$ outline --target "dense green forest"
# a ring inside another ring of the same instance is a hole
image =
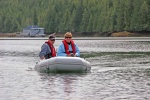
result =
[[[37,25],[44,28],[46,32],[64,32],[68,31],[77,32],[103,32],[124,31],[150,31],[150,0],[0,0],[0,32],[2,33],[13,32],[17,32],[22,31],[23,28],[30,25]]]

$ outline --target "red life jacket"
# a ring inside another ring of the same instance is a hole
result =
[[[69,46],[66,40],[61,41],[63,42],[65,48],[66,54],[70,54],[69,47]],[[71,43],[72,50],[74,55],[75,55],[76,51],[74,41],[72,39],[70,43]]]
[[[52,44],[48,41],[46,42],[44,42],[48,44],[51,50],[51,53],[52,54],[48,54],[48,58],[50,58],[50,55],[53,57],[57,56],[56,55],[56,51],[53,45],[54,44]]]

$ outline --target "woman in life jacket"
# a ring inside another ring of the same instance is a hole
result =
[[[67,32],[64,36],[65,39],[64,39],[58,48],[57,52],[57,56],[61,56],[74,57],[79,57],[80,55],[80,51],[78,47],[74,42],[72,38],[72,33],[71,32]]]
[[[44,60],[42,59],[48,59],[52,57],[55,57],[56,55],[56,51],[54,46],[55,40],[55,36],[54,35],[50,35],[48,41],[47,41],[42,45],[41,50],[39,54],[40,59]]]

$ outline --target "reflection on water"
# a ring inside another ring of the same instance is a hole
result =
[[[150,41],[138,41],[110,40],[75,40],[80,48],[81,52],[81,56],[90,62],[92,66],[91,72],[89,73],[39,73],[33,70],[35,63],[39,60],[38,55],[41,46],[45,40],[0,40],[0,96],[1,100],[86,100],[84,99],[91,100],[150,100],[150,82],[149,84],[150,78]],[[61,40],[57,40],[55,44],[56,49],[61,42]]]

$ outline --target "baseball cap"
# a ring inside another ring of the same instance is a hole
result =
[[[49,38],[51,40],[55,40],[55,36],[54,35],[50,35]]]

